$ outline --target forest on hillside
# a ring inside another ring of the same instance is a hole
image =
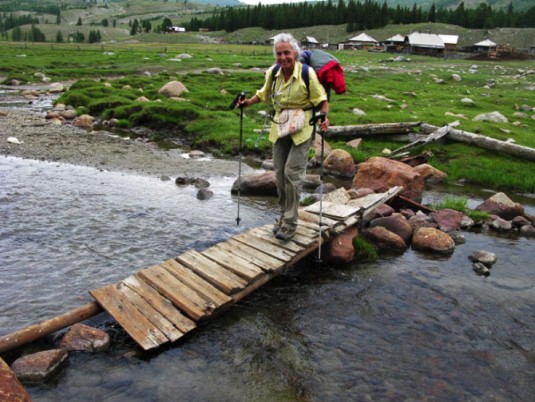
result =
[[[462,1],[456,9],[436,8],[434,4],[428,9],[423,9],[415,4],[411,7],[389,7],[386,1],[381,3],[370,0],[359,1],[351,0],[347,1],[339,0],[336,4],[330,0],[326,2],[308,3],[288,3],[273,5],[258,5],[238,8],[234,7],[229,7],[214,11],[211,17],[204,19],[194,18],[186,25],[186,29],[196,31],[201,28],[218,31],[223,30],[229,32],[248,27],[261,27],[269,30],[288,29],[319,25],[334,25],[347,24],[347,32],[385,27],[388,24],[403,24],[429,22],[437,22],[451,24],[473,29],[490,29],[498,27],[524,28],[535,27],[535,5],[525,11],[515,11],[511,3],[506,9],[494,9],[486,3],[481,3],[475,8],[467,9]]]

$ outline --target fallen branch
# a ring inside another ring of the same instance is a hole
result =
[[[366,124],[361,125],[343,126],[331,126],[326,134],[327,137],[342,136],[357,137],[361,137],[377,135],[382,135],[405,134],[413,132],[415,127],[421,126],[421,122],[403,122],[399,123]]]
[[[459,120],[449,124],[445,126],[441,127],[434,131],[426,137],[412,142],[391,152],[392,154],[396,154],[406,150],[420,144],[425,144],[430,142],[435,141],[445,136],[449,133],[450,129],[459,125],[460,124]]]
[[[476,134],[452,128],[450,128],[446,136],[446,138],[453,140],[478,146],[485,149],[506,153],[507,154],[524,158],[531,160],[535,160],[535,149],[528,147]],[[423,132],[431,133],[439,128],[426,123],[422,123],[421,128]]]

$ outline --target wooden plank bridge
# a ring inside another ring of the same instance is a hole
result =
[[[137,272],[122,281],[89,291],[91,295],[145,351],[179,339],[209,318],[219,314],[261,286],[317,249],[321,242],[360,222],[364,215],[400,192],[402,188],[396,187],[385,193],[371,195],[351,201],[344,190],[333,193],[322,202],[321,231],[319,224],[319,202],[301,211],[297,232],[291,240],[286,242],[276,239],[272,232],[273,224],[248,230],[201,251],[189,250],[178,256]]]

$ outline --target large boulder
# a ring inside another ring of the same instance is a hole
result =
[[[447,174],[426,163],[424,163],[413,167],[421,175],[424,180],[429,182],[438,183],[443,182],[447,178]]]
[[[353,261],[355,252],[353,241],[358,234],[358,228],[354,227],[350,227],[332,239],[333,240],[326,245],[326,261],[338,264],[348,263]]]
[[[390,216],[382,217],[375,219],[369,223],[371,227],[381,226],[385,228],[401,237],[404,240],[405,244],[409,244],[412,237],[413,231],[411,226],[405,217],[398,213],[395,213]]]
[[[365,231],[363,233],[364,238],[374,245],[377,249],[381,250],[398,251],[403,251],[407,248],[406,244],[402,238],[398,235],[381,226],[375,226],[377,227],[372,227]]]
[[[451,209],[446,208],[446,209],[439,210],[434,212],[431,212],[430,215],[437,224],[439,229],[445,232],[450,232],[457,231],[461,229],[461,224],[464,214],[461,212]]]
[[[438,229],[425,227],[421,227],[415,231],[412,240],[412,247],[416,250],[437,252],[443,254],[449,254],[453,252],[455,248],[455,243],[451,236],[444,232]]]
[[[61,340],[59,346],[62,349],[69,351],[84,351],[86,352],[101,351],[108,349],[110,342],[110,337],[106,332],[80,323],[76,323],[70,327],[68,331]]]
[[[275,172],[271,171],[260,173],[255,173],[243,176],[234,182],[231,191],[233,193],[237,193],[239,189],[241,195],[261,195],[276,196],[277,194]]]
[[[6,363],[0,358],[0,401],[19,402],[31,402],[31,398],[27,392],[19,381],[16,376]]]
[[[57,371],[61,367],[68,357],[68,352],[62,349],[54,349],[23,356],[14,361],[12,365],[12,369],[21,382],[39,382],[44,380]]]
[[[189,92],[185,85],[179,81],[175,80],[167,83],[158,91],[161,94],[169,98],[174,97],[179,97],[181,94],[185,92]]]
[[[403,190],[400,194],[415,201],[421,202],[425,182],[422,176],[412,167],[406,164],[386,158],[380,157],[372,157],[367,161],[359,164],[358,171],[353,180],[352,187],[357,188],[365,187],[371,189],[376,192],[385,192],[395,186],[403,186]]]
[[[502,218],[507,220],[511,220],[515,217],[524,215],[524,208],[521,204],[513,202],[506,194],[501,192],[495,194],[481,204],[476,207],[476,210],[488,212],[488,213],[500,216]]]
[[[354,163],[353,158],[350,153],[344,150],[340,149],[336,149],[331,151],[327,157],[324,162],[324,171],[329,174],[342,177],[353,177],[355,174],[355,167]]]

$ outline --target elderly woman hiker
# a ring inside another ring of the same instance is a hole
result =
[[[313,107],[323,115],[319,127],[322,132],[328,131],[329,121],[327,117],[329,106],[326,93],[312,68],[308,68],[309,80],[308,88],[302,75],[303,67],[299,59],[301,50],[297,41],[289,34],[283,33],[274,37],[274,51],[276,62],[267,72],[264,86],[252,97],[239,102],[239,107],[247,107],[260,102],[271,101],[275,112],[272,122],[269,139],[273,144],[273,159],[275,171],[279,206],[281,210],[281,216],[274,228],[274,233],[277,238],[286,241],[292,238],[296,231],[298,219],[298,210],[301,188],[305,175],[309,152],[312,141],[313,126],[307,124],[312,116]]]

